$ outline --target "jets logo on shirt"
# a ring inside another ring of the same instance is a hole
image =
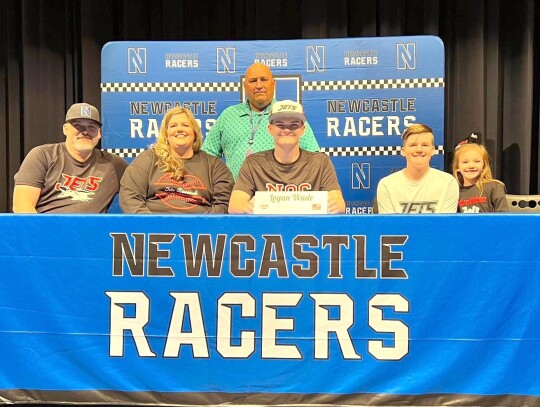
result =
[[[178,181],[170,177],[170,174],[164,174],[155,184],[163,187],[163,192],[156,193],[156,198],[160,199],[162,203],[176,210],[188,210],[194,207],[207,204],[207,200],[203,197],[199,195],[199,191],[207,189],[200,179],[192,175],[186,175],[182,181]]]
[[[458,208],[459,206],[461,212],[466,213],[480,213],[480,207],[476,204],[486,204],[487,202],[487,197],[483,196],[479,196],[481,197],[472,197],[467,199],[463,199],[459,200],[458,204]]]
[[[55,186],[55,190],[60,191],[59,198],[70,198],[74,201],[87,202],[91,201],[95,192],[98,189],[103,177],[93,177],[93,176],[84,178],[62,173],[63,182],[58,182]]]
[[[404,202],[400,203],[402,207],[402,213],[435,213],[438,201],[423,201],[421,202]]]

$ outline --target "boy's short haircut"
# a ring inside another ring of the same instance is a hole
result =
[[[412,135],[427,133],[431,133],[432,135],[433,136],[433,131],[432,128],[424,124],[420,123],[414,123],[406,128],[402,135],[402,144],[404,145],[408,138]],[[434,144],[434,137],[433,137],[432,138],[432,144]]]

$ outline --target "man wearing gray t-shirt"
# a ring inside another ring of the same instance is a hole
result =
[[[270,111],[268,131],[274,140],[274,149],[255,153],[248,156],[240,169],[239,176],[233,190],[229,204],[229,213],[252,214],[254,210],[254,196],[256,191],[328,191],[328,213],[335,214],[343,213],[345,209],[345,204],[335,170],[328,156],[323,153],[306,151],[300,148],[300,140],[305,132],[306,117],[302,105],[296,101],[286,100],[273,103]]]
[[[66,139],[64,143],[49,144],[36,147],[28,153],[15,177],[15,186],[13,196],[13,213],[97,213],[106,212],[118,192],[120,179],[127,165],[123,159],[113,154],[95,148],[101,137],[101,125],[99,111],[94,106],[84,103],[78,103],[71,106],[67,112],[63,130]]]

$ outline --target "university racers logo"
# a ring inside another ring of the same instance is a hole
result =
[[[200,196],[200,191],[205,191],[207,189],[200,179],[192,175],[186,175],[183,181],[178,181],[170,177],[170,174],[165,174],[154,184],[157,186],[163,186],[163,192],[156,193],[156,198],[159,198],[163,204],[176,210],[189,210],[197,206],[208,204],[207,201],[204,197]]]
[[[63,182],[58,182],[55,186],[55,191],[60,191],[59,198],[71,198],[72,201],[87,202],[91,201],[95,192],[98,189],[103,177],[89,177],[83,178],[62,173]]]
[[[269,67],[288,67],[288,52],[255,52],[254,55],[253,62],[257,63],[261,63]]]
[[[171,68],[198,68],[199,64],[199,58],[198,53],[190,52],[169,52],[165,54],[165,61],[164,61],[166,69]]]
[[[344,52],[344,66],[355,66],[374,65],[378,65],[378,57],[377,50],[348,50]]]

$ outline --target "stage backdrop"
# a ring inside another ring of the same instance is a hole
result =
[[[440,38],[431,36],[362,38],[272,41],[196,42],[110,42],[102,49],[102,112],[104,125],[103,148],[129,159],[137,155],[155,141],[163,114],[169,108],[176,105],[188,106],[198,118],[205,135],[224,108],[244,100],[242,81],[246,68],[256,61],[270,66],[276,79],[276,99],[296,99],[304,105],[308,120],[323,151],[329,155],[334,163],[347,205],[347,213],[355,214],[370,213],[378,180],[406,164],[400,153],[400,135],[407,125],[416,122],[426,123],[434,129],[437,153],[432,160],[433,166],[443,168],[444,112],[444,49]]]
[[[271,404],[451,405],[540,405],[540,364],[537,359],[540,339],[540,235],[529,231],[540,229],[540,215],[491,215],[331,216],[298,217],[79,215],[0,215],[0,402],[59,402],[116,404]]]

